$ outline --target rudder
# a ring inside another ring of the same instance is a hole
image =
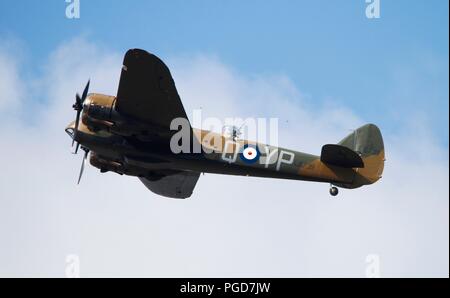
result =
[[[362,168],[355,169],[356,173],[354,181],[351,185],[341,185],[341,187],[350,188],[355,188],[374,183],[380,179],[384,169],[385,155],[384,143],[380,129],[375,124],[366,124],[356,130],[337,144],[346,147],[358,153],[361,157],[364,163],[364,167]]]

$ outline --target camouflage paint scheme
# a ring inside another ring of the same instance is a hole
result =
[[[90,163],[104,172],[111,172],[139,177],[149,189],[164,196],[176,198],[186,198],[191,195],[200,173],[207,173],[288,179],[330,183],[343,188],[356,188],[374,183],[380,179],[384,168],[385,155],[382,135],[377,126],[370,124],[360,127],[337,144],[323,149],[321,156],[304,153],[245,140],[233,139],[227,136],[193,128],[191,130],[191,141],[201,143],[201,153],[173,153],[170,147],[170,140],[177,131],[169,129],[167,122],[177,117],[187,118],[169,71],[162,61],[155,56],[142,50],[129,50],[125,56],[118,96],[112,96],[90,93],[84,102],[79,126],[74,136],[75,122],[70,123],[66,130],[84,149],[90,152]],[[242,149],[247,144],[257,149],[261,156],[254,162],[249,163],[241,157]],[[152,81],[152,76],[158,78],[156,86],[148,87],[148,81],[143,81],[139,86],[134,83],[144,77]],[[152,107],[141,106],[140,102],[153,100]],[[127,99],[139,97],[134,105]],[[358,158],[362,163],[356,167]],[[139,95],[146,92],[150,95]],[[194,144],[189,144],[192,149]]]

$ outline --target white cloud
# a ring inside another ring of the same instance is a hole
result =
[[[4,170],[0,184],[0,276],[63,276],[65,269],[65,255],[79,254],[81,276],[364,276],[366,254],[379,254],[381,259],[381,274],[385,276],[448,276],[448,148],[439,148],[426,127],[415,128],[410,134],[385,136],[388,160],[384,178],[375,185],[355,190],[343,190],[337,199],[329,198],[327,185],[304,182],[209,175],[202,176],[192,198],[185,201],[165,199],[151,193],[135,178],[101,173],[88,166],[80,186],[75,185],[82,156],[70,155],[70,140],[62,129],[75,116],[71,107],[76,91],[81,92],[87,79],[92,78],[91,91],[116,94],[122,55],[98,47],[82,39],[77,39],[61,45],[49,58],[44,78],[39,79],[40,93],[49,100],[36,111],[40,119],[32,127],[19,119],[13,126],[0,125],[2,144],[0,151]],[[280,145],[318,154],[322,143],[336,142],[363,121],[348,108],[325,102],[320,110],[308,108],[307,99],[285,75],[245,76],[221,62],[217,57],[199,56],[186,59],[174,57],[168,61],[187,111],[201,106],[206,116],[274,116],[280,118]],[[0,72],[0,81],[16,82],[7,86],[26,86],[27,82],[20,78],[17,64],[12,63],[10,72]],[[10,96],[21,98],[17,93],[21,88],[10,88]],[[12,60],[0,51],[0,62]]]
[[[9,112],[15,112],[18,107],[19,102],[22,98],[25,90],[23,85],[21,85],[21,81],[19,77],[20,55],[18,55],[17,49],[19,46],[16,42],[9,40],[0,43],[0,66],[0,90],[2,91],[0,94],[0,110],[4,110],[8,109]]]

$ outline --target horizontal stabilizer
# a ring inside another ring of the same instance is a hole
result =
[[[341,167],[348,168],[364,168],[364,163],[360,155],[356,152],[346,147],[338,145],[333,144],[329,144],[322,147],[321,157],[321,161],[328,164]]]

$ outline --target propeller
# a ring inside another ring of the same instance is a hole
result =
[[[77,92],[76,96],[76,100],[72,107],[76,112],[76,117],[74,130],[73,135],[72,148],[74,144],[76,139],[80,118],[81,113],[83,109],[83,104],[87,96],[89,88],[90,83],[90,79],[88,81],[83,92],[81,98]],[[79,147],[79,142],[77,142],[76,148],[74,154],[77,154]]]
[[[86,161],[87,158],[89,153],[89,149],[82,147],[82,148],[85,152],[84,156],[83,157],[82,163],[79,175],[77,184],[79,185],[81,178],[83,174]]]

